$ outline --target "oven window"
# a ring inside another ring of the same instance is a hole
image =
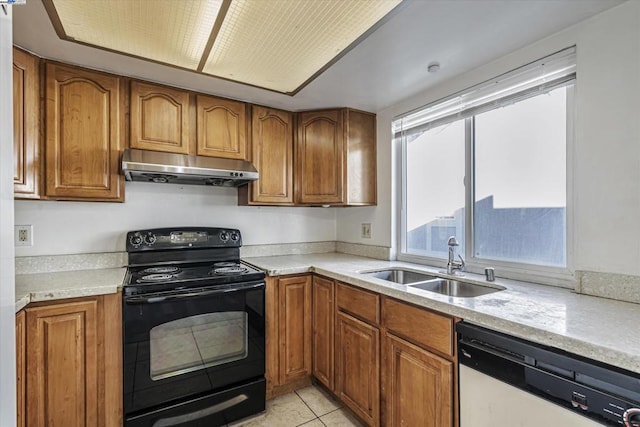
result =
[[[242,359],[247,357],[248,333],[248,320],[247,313],[243,311],[230,311],[232,312],[209,313],[176,320],[156,326],[150,330],[150,375],[152,380],[158,380]]]

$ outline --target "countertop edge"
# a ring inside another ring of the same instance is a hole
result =
[[[44,273],[37,273],[16,275],[15,294],[15,312],[17,313],[33,302],[53,301],[65,299],[104,295],[117,293],[121,289],[126,271],[125,267]]]

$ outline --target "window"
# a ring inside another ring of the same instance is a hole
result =
[[[448,256],[447,239],[454,235],[460,244],[456,251],[464,256],[472,270],[488,265],[501,266],[502,270],[556,272],[566,270],[567,263],[567,142],[571,134],[573,93],[575,82],[575,48],[570,48],[398,118],[393,123],[394,135],[402,147],[400,230],[400,259],[441,264]]]

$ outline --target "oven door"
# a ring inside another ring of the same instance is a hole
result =
[[[263,377],[265,369],[265,349],[264,281],[237,284],[230,288],[206,287],[161,294],[123,296],[124,342],[124,412],[129,416],[162,406],[209,394],[233,386]]]

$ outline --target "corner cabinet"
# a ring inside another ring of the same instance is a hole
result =
[[[40,123],[39,62],[38,58],[14,47],[13,52],[13,118],[14,140],[14,198],[35,199],[40,198],[41,163],[40,152]]]
[[[188,92],[157,85],[148,84],[132,80],[130,96],[130,142],[131,148],[187,154],[190,150],[190,127],[191,123],[189,102],[190,98]]]
[[[259,179],[239,189],[239,205],[279,205],[290,206],[294,204],[293,189],[293,113],[259,106],[253,106],[251,117],[252,162],[260,174]]]
[[[295,187],[296,203],[315,205],[376,205],[376,122],[374,114],[344,108],[338,109],[302,112],[297,114],[296,169]]]
[[[26,331],[23,336],[26,355],[26,387],[23,392],[27,399],[24,407],[18,407],[18,420],[26,420],[26,425],[34,427],[63,425],[84,426],[122,426],[122,361],[121,323],[113,320],[121,318],[119,293],[103,296],[80,298],[51,303],[36,303],[24,310]]]
[[[123,89],[121,79],[116,76],[52,63],[46,65],[46,137],[45,141],[46,179],[46,197],[55,199],[119,201],[124,201],[124,177],[119,174],[121,153],[123,148]]]

